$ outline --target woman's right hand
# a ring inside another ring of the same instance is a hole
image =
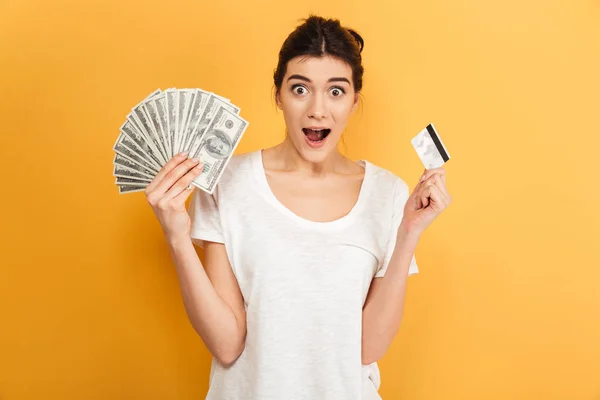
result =
[[[191,183],[202,171],[203,167],[197,159],[188,159],[186,153],[180,153],[169,160],[146,188],[145,192],[148,203],[150,204],[160,223],[168,241],[183,238],[190,238],[191,221],[185,206],[185,202],[194,189]]]

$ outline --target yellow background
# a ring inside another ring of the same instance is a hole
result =
[[[0,5],[0,95],[2,183],[2,260],[0,274],[0,399],[201,399],[207,391],[210,357],[189,323],[183,308],[175,274],[159,226],[141,193],[119,196],[112,175],[112,147],[128,110],[155,88],[200,87],[229,97],[251,124],[237,152],[244,152],[273,145],[283,139],[283,119],[272,99],[272,74],[283,39],[309,11],[337,18],[363,35],[365,75],[363,102],[345,135],[346,150],[351,159],[365,158],[398,174],[413,187],[423,169],[409,140],[429,122],[434,122],[452,158],[447,165],[448,187],[455,201],[425,233],[416,252],[421,274],[410,278],[405,315],[399,334],[381,363],[383,399],[600,399],[600,220],[597,157],[599,146],[600,3],[596,1],[505,1],[457,0],[285,2],[279,1],[69,1],[1,0]]]

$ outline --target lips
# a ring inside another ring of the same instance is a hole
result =
[[[331,129],[323,128],[319,128],[313,127],[315,128],[304,128],[302,129],[305,135],[310,141],[315,142],[319,142],[323,140],[328,136],[331,131]]]

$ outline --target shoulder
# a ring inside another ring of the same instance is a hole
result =
[[[250,171],[252,166],[254,156],[258,153],[254,151],[250,152],[233,155],[230,160],[225,170],[224,175],[232,176],[236,174],[236,172],[241,172]]]
[[[399,197],[403,197],[408,198],[410,189],[407,183],[401,177],[389,170],[370,162],[366,161],[370,169],[370,178],[372,181],[372,185],[373,191],[376,195],[388,198],[392,198],[395,199]]]
[[[253,179],[254,163],[257,152],[249,152],[233,155],[229,161],[217,185],[217,192],[224,193],[230,192],[235,189],[245,190],[245,188]]]

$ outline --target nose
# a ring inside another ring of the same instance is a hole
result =
[[[322,119],[327,116],[327,105],[323,95],[314,95],[308,109],[308,118]]]

